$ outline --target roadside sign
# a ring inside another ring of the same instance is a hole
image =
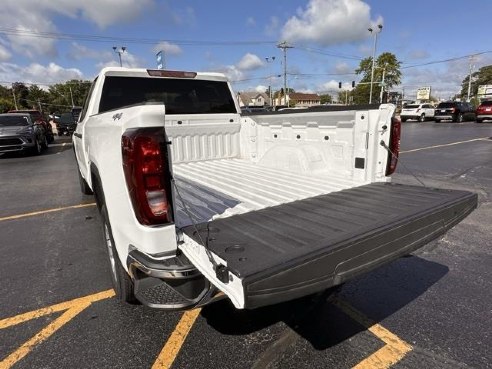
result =
[[[425,87],[422,87],[417,90],[417,95],[416,99],[419,100],[429,100],[430,98],[431,91],[431,87],[429,86]]]
[[[163,69],[163,53],[164,52],[160,51],[156,54],[157,68],[158,69]]]

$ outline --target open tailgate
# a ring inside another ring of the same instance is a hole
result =
[[[188,241],[180,247],[188,257],[208,279],[227,294],[238,308],[254,308],[289,300],[317,292],[341,283],[417,249],[443,234],[469,214],[477,205],[477,195],[469,192],[419,187],[389,183],[375,183],[366,185],[216,220],[198,226],[201,239],[192,225],[183,229]],[[206,260],[198,254],[204,250],[202,242],[208,244],[209,254]],[[220,273],[209,262],[210,255],[216,258]]]

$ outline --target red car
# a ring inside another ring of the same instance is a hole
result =
[[[477,107],[476,112],[476,123],[480,123],[487,119],[492,121],[492,100],[487,100],[489,101],[484,101]]]
[[[54,140],[54,136],[51,125],[45,118],[40,111],[32,109],[31,110],[27,109],[25,110],[11,110],[7,113],[23,113],[28,114],[32,117],[31,118],[34,123],[39,123],[44,127],[47,140],[48,143],[52,143]]]

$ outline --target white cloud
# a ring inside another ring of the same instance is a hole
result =
[[[72,79],[83,79],[83,74],[79,69],[73,68],[65,68],[54,63],[51,63],[46,66],[41,65],[36,62],[24,67],[13,63],[0,63],[0,80],[13,82],[16,81],[22,81],[26,83],[47,84],[63,82]]]
[[[165,55],[178,55],[182,53],[182,50],[178,45],[170,43],[166,41],[162,42],[160,42],[160,43],[153,47],[153,52],[156,53],[160,51],[164,51]]]
[[[269,86],[259,85],[257,86],[253,89],[257,92],[263,93],[267,91],[268,87]]]
[[[83,1],[63,0],[2,0],[2,10],[0,14],[0,23],[3,27],[17,30],[7,36],[14,52],[33,58],[38,55],[56,56],[57,52],[55,45],[56,39],[41,36],[44,34],[57,31],[52,19],[60,15],[74,19],[81,18],[95,24],[102,29],[116,23],[121,24],[135,19],[146,9],[153,6],[155,0],[87,0]]]
[[[76,60],[87,59],[85,58],[99,60],[108,61],[114,58],[114,53],[108,50],[104,51],[89,48],[76,42],[73,42],[70,50],[67,55],[72,59]]]
[[[125,50],[121,55],[122,66],[128,68],[136,68],[141,67],[146,64],[144,61],[137,57],[133,54]],[[106,67],[119,67],[120,65],[119,61],[119,57],[116,52],[113,60],[102,61],[96,65],[100,69]]]
[[[234,65],[230,65],[228,66],[224,66],[214,69],[218,72],[225,74],[228,79],[233,82],[238,81],[239,81],[245,78],[245,77],[244,73],[235,66]]]
[[[278,18],[279,17],[273,16],[271,17],[270,18],[270,23],[266,26],[265,30],[265,34],[268,36],[276,36],[278,32],[280,26],[280,22]]]
[[[281,38],[289,42],[310,42],[324,46],[363,40],[370,36],[367,28],[373,24],[382,22],[382,18],[375,21],[371,20],[370,6],[361,0],[311,0],[305,9],[299,9],[297,15],[290,18],[284,25],[282,29]]]
[[[354,71],[354,68],[348,65],[347,63],[343,62],[339,62],[335,65],[335,69],[336,73],[342,74],[349,73]]]
[[[258,56],[250,53],[246,53],[238,63],[237,65],[237,69],[246,71],[247,70],[255,70],[260,68],[263,67],[264,63]]]
[[[330,80],[330,81],[323,83],[320,87],[321,90],[325,90],[338,89],[339,82],[334,80]]]
[[[256,26],[256,22],[254,18],[252,17],[248,17],[246,21],[246,25],[249,27],[254,27]]]
[[[12,55],[7,48],[6,45],[3,45],[4,41],[3,43],[1,39],[0,41],[0,62],[2,62],[6,61],[10,59]]]

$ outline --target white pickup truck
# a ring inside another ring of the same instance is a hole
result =
[[[415,250],[441,235],[460,221],[478,205],[476,193],[392,184],[389,177],[396,167],[399,146],[400,124],[394,117],[394,105],[332,109],[324,108],[270,113],[242,114],[226,77],[219,74],[161,70],[106,68],[95,79],[80,117],[73,139],[82,192],[94,195],[102,218],[105,246],[108,252],[114,288],[118,297],[126,302],[139,301],[148,306],[165,309],[188,309],[228,297],[237,309],[255,308],[293,299],[330,288]]]

